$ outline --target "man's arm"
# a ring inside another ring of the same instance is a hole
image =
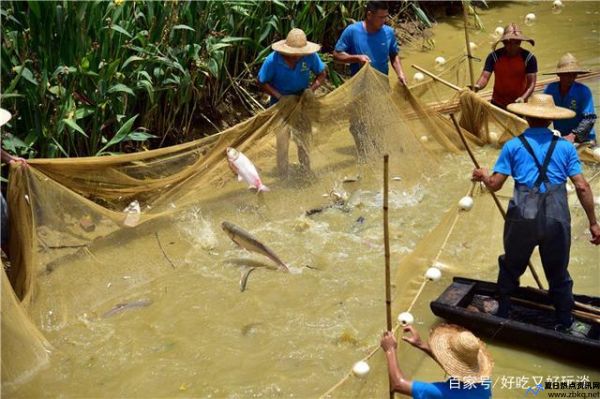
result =
[[[578,174],[571,177],[570,178],[575,187],[578,198],[588,218],[590,231],[592,235],[590,242],[596,245],[600,245],[600,226],[597,221],[595,214],[593,194],[589,184],[585,179],[582,174]]]
[[[526,76],[527,88],[525,92],[518,98],[514,101],[517,102],[526,102],[533,92],[534,91],[537,78],[537,74],[535,73],[528,73]]]
[[[0,156],[2,164],[3,163],[10,164],[16,162],[24,164],[27,164],[27,160],[23,158],[15,156],[12,155],[3,149],[0,149],[1,151]]]
[[[351,55],[347,53],[342,51],[338,51],[334,50],[333,55],[334,59],[339,62],[346,63],[358,63],[362,65],[371,61],[367,55],[361,54],[355,55]]]
[[[396,354],[397,342],[392,332],[386,331],[383,335],[380,344],[385,353],[387,362],[390,385],[393,391],[409,396],[412,395],[412,381],[406,379],[397,362]]]
[[[394,54],[396,55],[390,56],[390,60],[400,82],[401,83],[406,86],[407,84],[407,80],[402,67],[400,58],[398,54]]]
[[[507,180],[508,176],[500,173],[494,172],[490,177],[487,169],[483,168],[479,169],[474,169],[472,175],[472,181],[476,181],[483,182],[490,192],[495,192],[501,189],[506,180]]]
[[[320,87],[326,78],[327,74],[327,70],[325,69],[315,77],[315,79],[311,85],[310,88],[313,92]]]
[[[477,92],[485,88],[489,81],[490,75],[491,77],[491,72],[484,70],[475,84],[473,88],[473,91]]]
[[[258,83],[261,89],[262,90],[266,93],[275,98],[279,100],[282,96],[283,95],[270,84],[268,83],[261,84],[259,80]]]
[[[573,135],[573,139],[577,138],[577,142],[584,142],[588,140],[589,133],[590,133],[594,125],[597,118],[596,114],[586,114],[580,122],[578,126],[571,131],[569,135]]]

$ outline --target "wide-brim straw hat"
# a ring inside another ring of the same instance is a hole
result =
[[[508,105],[507,108],[511,112],[522,115],[542,119],[554,120],[565,119],[570,119],[576,116],[575,112],[566,108],[556,106],[552,96],[547,94],[533,94],[529,99],[527,103],[513,103]]]
[[[515,23],[511,23],[504,28],[504,32],[501,38],[492,45],[492,49],[496,50],[495,49],[497,45],[501,42],[508,40],[516,40],[529,42],[533,46],[535,45],[535,41],[532,39],[523,35],[521,29]]]
[[[272,49],[280,53],[288,55],[306,55],[318,52],[322,45],[307,41],[306,33],[300,29],[294,27],[288,34],[286,40],[281,40],[272,44]]]
[[[579,65],[577,59],[570,53],[566,53],[558,60],[556,71],[548,73],[544,73],[544,75],[549,75],[565,73],[572,73],[583,74],[591,72],[591,70],[583,68]]]
[[[463,381],[468,380],[472,381],[486,379],[491,377],[494,364],[492,357],[483,342],[469,331],[459,326],[450,324],[443,324],[436,327],[431,333],[429,339],[429,345],[436,359],[448,375],[453,378]]]
[[[11,113],[8,111],[2,108],[0,108],[0,126],[2,126],[8,122],[12,117]]]

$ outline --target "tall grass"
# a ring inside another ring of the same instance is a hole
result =
[[[186,140],[200,115],[216,115],[221,104],[230,96],[250,108],[255,106],[255,101],[239,82],[254,81],[259,64],[270,51],[272,41],[285,37],[291,27],[303,28],[310,39],[331,47],[350,18],[362,18],[362,4],[358,2],[260,1],[256,0],[147,2],[114,0],[72,2],[68,1],[38,2],[2,1],[0,11],[2,26],[1,83],[2,89],[1,104],[15,115],[8,129],[12,134],[3,138],[4,145],[16,153],[39,157],[62,157],[98,155],[124,151],[135,142],[144,142],[152,147]]]

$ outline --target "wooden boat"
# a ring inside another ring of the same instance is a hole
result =
[[[584,363],[595,368],[600,368],[600,298],[581,295],[574,295],[577,305],[574,313],[577,320],[585,323],[585,338],[554,330],[555,321],[553,308],[547,292],[529,287],[521,287],[513,296],[510,319],[501,318],[488,313],[497,303],[493,300],[496,288],[496,283],[455,277],[452,284],[434,301],[430,305],[434,314],[456,324],[463,326],[478,335],[537,350],[563,358],[567,358],[580,363]]]

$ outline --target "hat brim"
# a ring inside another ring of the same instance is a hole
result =
[[[512,34],[507,34],[509,35],[504,35],[492,45],[492,49],[496,50],[495,49],[499,43],[509,40],[516,40],[529,42],[532,46],[535,46],[535,42],[533,39],[523,36],[519,36]]]
[[[554,106],[554,107],[531,105],[527,103],[513,103],[506,106],[508,111],[521,115],[542,119],[554,120],[569,119],[574,118],[577,114],[573,111],[566,108]]]
[[[484,343],[480,340],[480,348],[478,354],[478,369],[473,369],[456,356],[450,348],[450,338],[459,333],[467,330],[459,326],[447,324],[443,324],[438,326],[431,332],[429,340],[429,345],[437,361],[449,376],[462,381],[476,379],[485,379],[491,377],[494,364],[493,360]]]
[[[12,117],[11,113],[8,111],[2,108],[0,108],[0,126],[2,126],[6,124]]]
[[[321,47],[321,45],[311,42],[307,42],[306,46],[300,47],[292,47],[287,45],[285,40],[281,40],[276,42],[271,46],[273,50],[283,54],[290,55],[307,55],[315,53],[319,51]]]
[[[579,68],[565,68],[563,69],[557,69],[557,70],[553,72],[544,73],[541,75],[554,75],[570,73],[583,74],[591,73],[591,70],[587,69]]]

